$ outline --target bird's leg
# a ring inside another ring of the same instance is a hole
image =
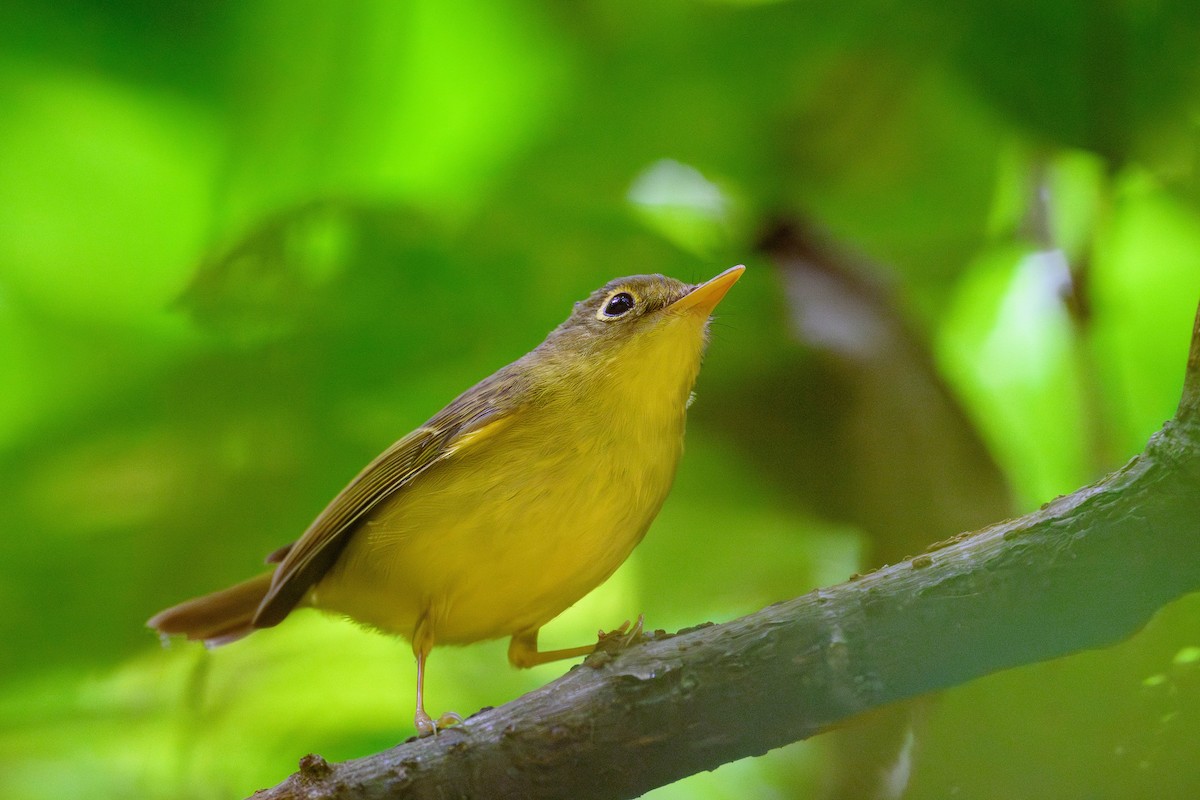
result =
[[[432,735],[436,735],[439,730],[463,722],[462,717],[452,712],[443,713],[435,722],[425,710],[423,697],[425,664],[427,657],[432,647],[432,637],[422,635],[424,626],[420,626],[418,636],[414,636],[414,652],[417,662],[416,708],[414,722],[418,736],[423,738]]]
[[[424,709],[423,692],[425,662],[428,654],[426,650],[419,650],[416,654],[417,663],[416,708],[414,722],[419,737],[424,737],[437,733],[437,728],[436,724]]]
[[[640,614],[632,626],[628,620],[612,631],[606,632],[602,630],[598,632],[598,641],[594,644],[548,651],[539,651],[537,648],[538,628],[513,635],[508,652],[508,658],[511,664],[518,668],[528,668],[560,660],[587,656],[609,642],[613,642],[615,649],[622,649],[637,641],[642,634],[644,617]]]

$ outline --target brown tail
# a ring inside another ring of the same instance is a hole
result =
[[[191,640],[204,640],[208,646],[222,645],[244,637],[255,630],[253,620],[256,610],[270,587],[273,570],[220,591],[189,600],[160,612],[147,621],[147,626],[165,635],[184,634]]]

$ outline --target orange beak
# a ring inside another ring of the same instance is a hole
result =
[[[691,310],[708,316],[746,269],[743,265],[737,265],[728,269],[706,282],[695,287],[686,295],[673,303],[667,308],[671,311],[686,312]]]

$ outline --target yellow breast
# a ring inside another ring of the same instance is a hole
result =
[[[669,492],[682,448],[686,400],[699,365],[702,338],[692,326],[679,325],[679,331],[641,341],[539,396],[538,401],[457,444],[456,452],[374,509],[351,538],[339,560],[310,595],[310,604],[410,638],[423,617],[438,642],[463,644],[539,628],[603,581],[625,560],[647,530]]]

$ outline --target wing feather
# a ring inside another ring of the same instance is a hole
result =
[[[253,625],[258,628],[273,626],[282,620],[334,563],[361,519],[382,501],[401,490],[415,478],[439,463],[490,437],[491,433],[510,422],[518,408],[502,408],[512,386],[498,374],[463,395],[426,424],[392,445],[360,472],[329,504],[295,543],[276,552],[283,555],[268,592],[255,614]]]

